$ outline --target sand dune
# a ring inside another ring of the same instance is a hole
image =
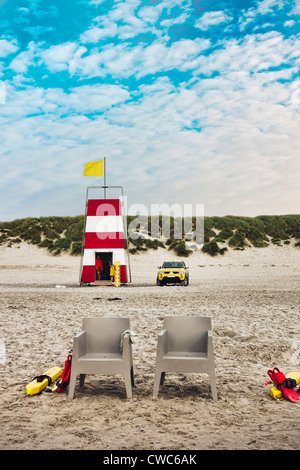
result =
[[[230,250],[225,256],[213,258],[200,252],[194,253],[188,260],[191,281],[189,287],[167,286],[162,288],[155,285],[157,266],[171,255],[164,249],[131,256],[132,283],[121,287],[78,287],[80,258],[67,256],[52,257],[37,247],[23,244],[18,248],[1,247],[0,291],[1,299],[0,365],[1,369],[1,420],[0,449],[122,449],[185,450],[208,449],[300,449],[300,402],[296,404],[286,401],[277,402],[269,396],[267,369],[277,366],[284,372],[300,370],[300,334],[299,309],[300,251],[291,247],[250,248],[242,252]],[[83,316],[129,316],[135,336],[133,347],[136,389],[132,400],[127,401],[122,377],[107,376],[87,378],[83,389],[76,388],[74,401],[69,401],[66,394],[43,393],[32,398],[25,395],[25,385],[36,375],[54,365],[63,366],[75,334],[80,331]],[[167,375],[157,400],[152,400],[157,335],[166,314],[185,315],[208,315],[212,317],[216,373],[219,401],[212,401],[208,380],[205,375]]]

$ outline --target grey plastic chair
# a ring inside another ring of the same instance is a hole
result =
[[[209,374],[211,388],[213,399],[217,402],[217,393],[214,362],[211,317],[206,317],[168,316],[164,318],[163,329],[158,336],[155,377],[154,382],[153,397],[157,398],[160,387],[164,382],[166,372],[189,373],[205,373]]]
[[[122,374],[124,378],[127,398],[132,398],[132,388],[134,384],[133,371],[132,350],[130,335],[130,322],[128,318],[102,317],[97,318],[87,318],[83,319],[82,328],[82,332],[75,336],[73,344],[72,362],[69,389],[69,398],[73,400],[77,375],[80,375],[80,387],[84,384],[85,374]]]

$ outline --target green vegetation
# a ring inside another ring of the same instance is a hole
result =
[[[290,245],[300,247],[300,215],[268,216],[264,215],[252,218],[232,216],[218,217],[205,217],[202,251],[212,256],[224,255],[227,249],[243,250],[250,246],[262,248],[271,244],[279,246]],[[68,253],[72,255],[79,255],[81,251],[83,235],[84,215],[73,217],[48,217],[19,219],[9,222],[0,222],[0,244],[11,246],[24,242],[46,248],[53,255],[58,255],[62,253]],[[137,239],[129,238],[129,251],[133,254],[161,247],[166,248],[179,256],[188,257],[193,251],[187,247],[186,242],[192,240],[191,236],[178,238],[175,234],[184,233],[184,220],[164,217],[151,218],[147,217],[141,217],[137,225],[135,216],[129,216],[127,220],[129,235],[131,230],[140,231],[142,236]],[[191,232],[196,230],[196,218],[189,219]]]
[[[160,241],[157,239],[153,239],[155,240],[139,238],[135,240],[130,240],[130,243],[134,246],[131,248],[129,248],[129,253],[133,254],[139,251],[147,251],[148,249],[152,249],[157,250],[159,246],[160,247],[165,248],[164,244]]]
[[[215,240],[213,240],[209,242],[204,244],[202,248],[202,251],[212,256],[216,256],[218,254],[223,255],[227,249],[226,247],[222,248],[220,248]]]
[[[178,256],[183,257],[187,257],[192,254],[193,251],[188,249],[187,248],[184,240],[173,240],[169,239],[167,242],[167,245],[169,245],[169,250],[173,250],[176,254]]]
[[[230,216],[205,218],[205,233],[213,228],[216,230],[220,230],[219,234],[215,237],[214,241],[223,243],[227,242],[229,247],[238,250],[243,250],[249,246],[260,247],[268,246],[270,242],[279,246],[291,243],[294,239],[295,246],[299,246],[300,232],[299,234],[300,224],[300,215],[287,215],[283,216],[260,216],[252,218],[246,217],[238,217]],[[209,247],[205,243],[203,247],[203,252],[210,252]],[[215,248],[213,252],[215,254],[219,252]]]
[[[75,217],[50,217],[32,218],[18,219],[11,222],[0,222],[0,244],[8,243],[8,246],[24,241],[28,243],[47,248],[50,253],[57,256],[63,252],[67,252],[73,255],[80,254],[81,252],[83,224],[84,222],[84,216],[79,216]]]

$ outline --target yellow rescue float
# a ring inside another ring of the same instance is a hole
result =
[[[54,381],[59,378],[62,372],[62,369],[58,367],[51,367],[42,374],[40,376],[34,377],[34,379],[25,387],[26,393],[26,394],[31,396],[37,394],[38,394]]]

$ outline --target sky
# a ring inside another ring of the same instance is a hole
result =
[[[82,176],[86,162],[106,159],[106,183],[123,187],[129,211],[135,204],[144,205],[151,212],[151,205],[203,204],[206,216],[242,215],[249,216],[299,213],[300,139],[300,0],[39,0],[0,0],[0,169],[0,222],[27,217],[84,215],[87,186],[103,185],[103,178]]]

